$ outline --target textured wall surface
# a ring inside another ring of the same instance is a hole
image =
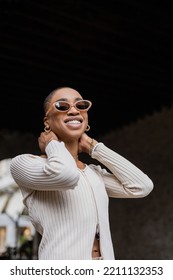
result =
[[[144,198],[131,200],[125,199],[110,199],[110,218],[112,230],[112,235],[117,259],[173,259],[173,237],[172,233],[173,227],[173,142],[173,109],[163,109],[160,113],[156,113],[127,127],[104,136],[99,139],[124,156],[135,164],[151,177],[154,184],[154,188],[150,195]]]

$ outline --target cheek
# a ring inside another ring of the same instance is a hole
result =
[[[88,115],[86,114],[87,115],[83,116],[85,125],[85,130],[87,128],[88,124]]]
[[[52,114],[51,117],[50,122],[49,120],[50,126],[52,129],[56,127],[57,128],[60,126],[61,122],[61,118],[56,114]]]
[[[84,118],[85,123],[88,124],[88,114],[87,114],[83,116]]]

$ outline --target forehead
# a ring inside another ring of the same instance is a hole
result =
[[[51,99],[51,103],[52,103],[60,99],[62,99],[62,98],[67,100],[68,101],[73,101],[79,98],[82,98],[81,94],[77,91],[71,88],[63,88],[59,89],[56,91],[55,92]]]

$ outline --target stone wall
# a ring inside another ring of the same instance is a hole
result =
[[[144,171],[153,180],[154,188],[150,195],[145,198],[135,199],[110,199],[110,218],[112,231],[112,235],[117,259],[173,259],[173,240],[172,236],[173,222],[173,133],[173,108],[168,109],[164,109],[160,112],[147,117],[118,131],[114,131],[107,135],[100,137],[100,140],[119,153],[131,161]]]

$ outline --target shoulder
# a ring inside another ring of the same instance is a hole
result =
[[[28,162],[28,163],[30,162],[43,160],[45,157],[32,154],[20,154],[16,156],[11,159],[11,166],[15,166],[14,165],[23,163]]]

